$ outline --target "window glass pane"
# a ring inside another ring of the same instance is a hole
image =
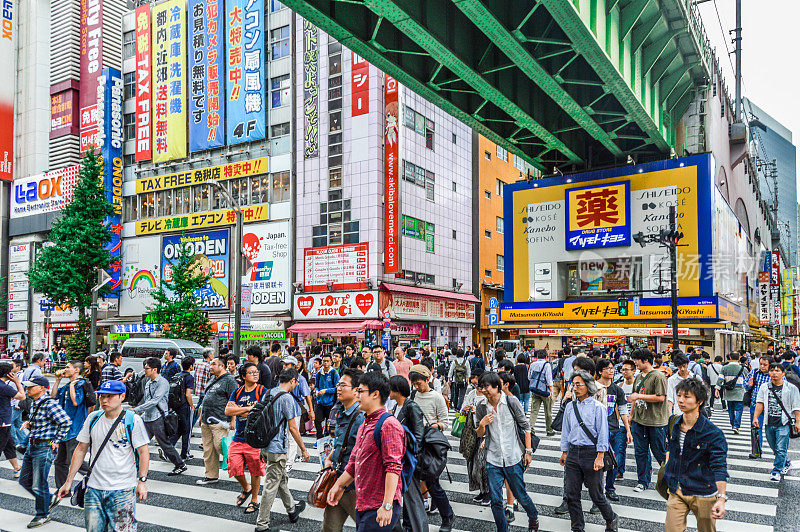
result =
[[[501,217],[497,217],[497,225],[496,230],[499,234],[504,232],[504,219]]]
[[[329,89],[329,99],[334,99],[341,98],[342,96],[342,88],[340,87],[333,87]]]
[[[341,131],[341,110],[336,112],[330,113],[329,118],[330,125],[329,130],[330,132]]]
[[[328,53],[332,55],[333,54],[341,52],[342,48],[342,47],[341,43],[337,42],[330,42],[328,46]]]
[[[342,186],[342,171],[340,167],[335,169],[330,169],[329,174],[329,188],[337,188]]]
[[[404,125],[412,129],[414,128],[415,118],[414,119],[415,112],[411,109],[405,105],[404,110]]]
[[[342,77],[340,76],[334,76],[328,80],[328,83],[329,87],[340,87],[342,84]]]
[[[250,187],[251,199],[251,204],[257,204],[261,202],[261,177],[257,176],[251,179]]]
[[[239,199],[240,205],[248,205],[250,197],[248,188],[249,178],[241,178],[239,181],[240,192]]]
[[[290,185],[289,180],[289,174],[288,170],[283,172],[279,172],[272,174],[272,202],[281,202],[289,200],[289,189]]]
[[[278,0],[271,0],[271,11],[274,12],[278,11],[285,8],[285,6]]]
[[[312,246],[315,247],[322,247],[327,246],[327,239],[324,235],[319,237],[313,237],[312,240]]]
[[[329,212],[337,211],[341,211],[342,209],[342,203],[339,199],[339,201],[333,201],[329,202],[329,204],[328,208]]]
[[[334,155],[338,155],[342,154],[342,144],[337,144],[329,146],[329,155],[333,156]]]
[[[329,56],[329,77],[337,74],[341,74],[341,57],[340,53],[335,55]]]
[[[342,134],[340,133],[336,133],[334,134],[330,134],[329,137],[329,145],[332,144],[340,144],[342,141]]]
[[[329,240],[331,245],[342,244],[342,223],[329,224]]]
[[[329,101],[329,109],[332,110],[338,110],[342,108],[342,102],[341,98],[338,99]]]
[[[425,117],[420,114],[416,113],[418,114],[415,114],[415,129],[419,134],[424,135],[425,129]]]
[[[328,200],[331,201],[341,200],[342,198],[342,191],[340,190],[333,190],[328,192]]]
[[[343,244],[355,244],[359,242],[359,237],[358,233],[346,233],[343,240]]]
[[[330,156],[329,159],[329,167],[341,166],[342,164],[342,155],[336,155],[334,156]]]

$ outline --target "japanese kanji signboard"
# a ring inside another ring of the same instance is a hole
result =
[[[236,144],[265,138],[266,122],[265,104],[264,35],[264,0],[229,0],[225,2],[226,20],[226,49],[227,139],[229,144]]]
[[[303,18],[303,47],[304,113],[304,158],[312,158],[318,156],[319,150],[319,119],[318,96],[319,91],[318,74],[318,31],[316,25]]]
[[[186,45],[185,4],[183,0],[168,0],[152,8],[153,72],[155,79],[153,87],[154,97],[152,119],[154,126],[153,162],[162,162],[187,156],[186,91]]]
[[[618,183],[570,189],[566,190],[566,211],[568,215],[566,231],[566,250],[574,250],[626,246],[631,243],[629,193],[630,182],[626,181]]]
[[[351,112],[353,117],[363,115],[369,113],[369,63],[364,59],[351,51],[352,68],[351,69]]]
[[[189,100],[189,151],[191,152],[224,146],[225,141],[224,54],[224,0],[189,0],[188,15],[190,19],[189,60],[190,69]]]
[[[14,106],[16,87],[16,75],[10,75],[0,85],[0,179],[10,181],[13,177],[12,167],[13,162],[14,126]],[[1,14],[3,31],[0,41],[0,62],[7,71],[16,72],[16,62],[17,8],[18,2],[10,1],[4,1],[3,9]]]
[[[151,159],[152,114],[151,103],[152,92],[151,87],[151,70],[152,66],[151,45],[151,4],[147,3],[136,8],[135,15],[135,49],[136,71],[136,146],[135,161],[145,161]]]
[[[233,224],[236,216],[234,209],[224,209],[213,211],[143,220],[136,220],[135,235],[144,235],[175,231],[182,231]],[[267,204],[242,208],[245,222],[265,221],[269,219]]]
[[[215,166],[183,172],[174,173],[138,179],[136,185],[136,193],[152,192],[205,183],[208,179],[215,179],[220,181],[233,178],[253,176],[269,172],[269,157],[261,158]]]

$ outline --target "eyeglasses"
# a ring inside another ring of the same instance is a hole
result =
[[[359,388],[356,389],[356,392],[359,394],[369,394],[369,390],[364,390],[359,387]]]
[[[260,372],[256,370],[257,371],[250,371],[246,372],[246,375],[256,375],[256,376],[260,375]]]
[[[341,382],[336,385],[337,388],[347,388],[345,387],[353,388],[352,385],[351,385]]]

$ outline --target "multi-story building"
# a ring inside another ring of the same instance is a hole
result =
[[[454,342],[464,345],[471,342],[475,313],[472,236],[474,219],[472,141],[470,128],[396,82],[325,34],[298,17],[295,25],[297,86],[296,115],[297,219],[295,321],[290,331],[297,333],[300,344],[316,341],[333,341],[442,346]]]

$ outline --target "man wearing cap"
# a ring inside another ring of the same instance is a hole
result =
[[[296,403],[295,414],[299,421],[302,418],[303,410],[307,409],[308,419],[313,422],[315,417],[309,384],[304,376],[298,373],[298,384],[291,392],[292,397]],[[288,445],[286,469],[287,475],[291,472],[297,453],[298,448],[294,439],[288,439]],[[289,355],[283,358],[284,370],[292,369],[297,370],[298,362],[297,357]]]
[[[85,528],[89,531],[124,530],[136,530],[135,509],[136,498],[143,502],[147,496],[146,484],[149,466],[149,436],[142,418],[131,410],[123,411],[122,406],[127,387],[120,381],[110,380],[101,384],[96,393],[100,411],[94,412],[87,418],[77,437],[78,443],[72,458],[67,478],[58,491],[58,499],[69,495],[75,475],[83,463],[90,445],[93,468],[89,478],[84,499],[84,510]],[[110,435],[106,444],[102,446],[106,436]]]
[[[28,447],[23,459],[19,481],[21,486],[34,496],[36,516],[28,525],[29,529],[38,527],[50,521],[49,513],[52,501],[47,480],[58,445],[69,431],[71,420],[62,407],[46,393],[49,383],[44,376],[34,376],[22,383],[32,401],[29,419],[21,427],[30,431]]]
[[[94,397],[86,397],[85,381],[81,376],[83,363],[77,360],[70,360],[61,373],[57,373],[50,394],[58,403],[71,419],[70,429],[58,446],[58,450],[54,462],[55,485],[59,487],[66,481],[71,459],[78,444],[77,437],[89,413],[87,399],[94,399]],[[69,381],[63,386],[59,387],[63,376]],[[81,471],[85,473],[89,469],[84,466]]]

